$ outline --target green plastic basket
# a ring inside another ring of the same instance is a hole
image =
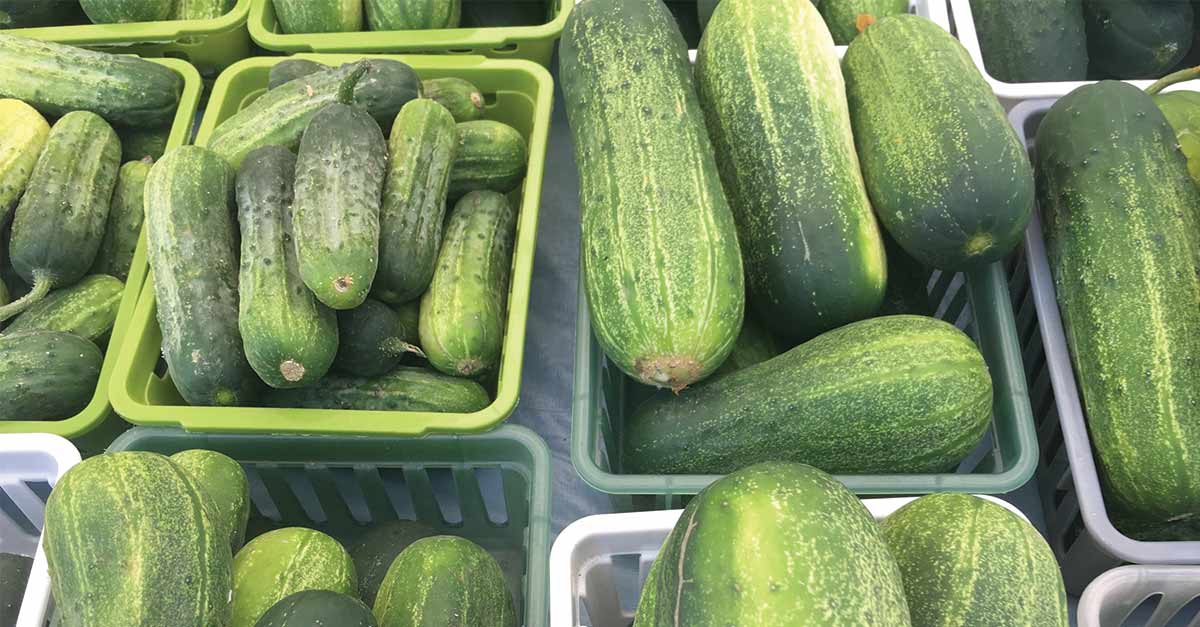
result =
[[[121,426],[120,420],[106,420],[112,416],[109,394],[109,384],[124,340],[148,271],[144,234],[134,256],[115,324],[102,367],[98,384],[92,400],[82,412],[68,419],[55,421],[0,421],[0,434],[37,432],[50,433],[75,440],[80,449],[102,449]],[[174,70],[184,78],[184,87],[168,141],[168,148],[184,145],[189,142],[202,87],[201,78],[194,67],[181,60],[166,58],[149,60]]]
[[[992,374],[994,389],[993,420],[989,435],[953,474],[842,475],[837,478],[859,495],[911,495],[947,491],[992,494],[1011,492],[1026,483],[1035,471],[1038,455],[1037,443],[1004,266],[997,263],[967,275],[936,272],[929,278],[930,301],[937,304],[936,316],[965,330],[977,342]],[[622,470],[621,442],[625,415],[652,391],[628,378],[608,360],[592,335],[586,297],[580,281],[572,427],[572,460],[581,477],[594,488],[611,495],[618,509],[670,509],[680,507],[684,500],[721,477],[714,475],[626,475]]]
[[[251,0],[249,31],[254,41],[265,49],[288,53],[320,52],[361,53],[444,53],[480,55],[500,59],[525,59],[549,68],[555,44],[561,33],[575,0],[464,0],[463,5],[464,24],[470,24],[472,15],[481,16],[475,21],[489,24],[503,21],[500,16],[518,13],[546,21],[537,25],[470,27],[451,29],[400,31],[371,31],[340,33],[280,34],[272,0]]]
[[[550,455],[545,443],[529,429],[509,424],[489,433],[469,436],[432,436],[418,439],[321,436],[262,436],[190,434],[177,429],[134,428],[113,442],[110,451],[147,451],[170,455],[187,449],[206,449],[220,452],[240,462],[247,472],[255,514],[275,525],[312,527],[338,538],[348,538],[368,524],[398,519],[419,520],[441,533],[464,537],[489,550],[500,562],[526,627],[543,627],[547,622],[548,569],[550,530]]]
[[[116,411],[131,423],[147,426],[180,426],[190,431],[237,433],[292,433],[420,436],[431,432],[460,433],[487,431],[499,424],[514,411],[518,402],[544,162],[552,103],[553,82],[545,68],[522,60],[492,60],[477,56],[377,56],[373,58],[394,58],[408,63],[424,78],[455,76],[472,81],[486,96],[485,118],[506,122],[528,139],[530,158],[525,183],[509,198],[519,210],[503,349],[493,403],[475,414],[447,413],[188,406],[179,395],[160,361],[161,332],[157,321],[153,275],[146,281],[113,377],[110,391]],[[270,68],[285,58],[253,58],[235,64],[218,78],[195,143],[203,146],[217,125],[264,92]],[[334,66],[365,57],[360,55],[300,55]]]
[[[137,54],[144,57],[171,57],[188,61],[206,76],[213,76],[229,65],[252,54],[252,42],[246,27],[251,0],[238,0],[233,9],[221,17],[204,20],[188,20],[110,24],[91,24],[18,29],[3,31],[10,34],[117,53]]]

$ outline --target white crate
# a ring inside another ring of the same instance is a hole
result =
[[[1200,566],[1125,566],[1109,571],[1093,580],[1083,593],[1078,608],[1078,627],[1106,627],[1125,624],[1132,613],[1133,620],[1146,627],[1165,627],[1169,625],[1187,625],[1194,627],[1200,626],[1200,609],[1195,602],[1200,601]]]
[[[554,543],[550,557],[550,627],[627,627],[632,621],[634,607],[651,564],[683,510],[597,515],[578,520],[564,529]],[[916,497],[862,499],[864,504],[876,520],[883,520]],[[1007,502],[988,496],[980,497],[997,503],[1027,520],[1023,513]],[[586,611],[587,622],[582,621]]]

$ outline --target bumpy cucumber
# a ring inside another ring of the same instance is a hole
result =
[[[417,327],[406,323],[397,312],[382,302],[369,298],[356,309],[338,312],[339,347],[333,368],[348,375],[367,377],[381,376],[398,366],[405,355],[416,350]]]
[[[90,402],[95,392],[103,359],[101,352],[92,342],[75,335],[58,331],[36,330],[0,335],[0,421],[16,420],[25,421],[67,419],[82,411]]]
[[[971,0],[970,5],[985,67],[990,75],[1002,81],[1011,82],[1082,81],[1087,78],[1088,60],[1082,0],[1026,0],[1019,5],[1006,0]]]
[[[368,70],[354,88],[353,104],[367,110],[378,123],[385,133],[390,131],[393,122],[405,104],[422,96],[422,83],[416,72],[406,64],[395,60],[383,59],[366,59]]]
[[[68,332],[93,341],[99,341],[105,338],[113,328],[117,315],[124,289],[123,281],[111,276],[97,274],[85,278],[72,286],[51,292],[45,299],[34,305],[19,316],[7,327],[6,332],[15,332],[41,329]]]
[[[272,66],[268,75],[268,89],[272,90],[294,80],[320,72],[330,70],[328,66],[308,59],[288,58]]]
[[[127,278],[140,237],[145,216],[144,201],[145,183],[152,165],[150,160],[125,163],[120,170],[110,206],[110,211],[104,237],[91,272],[95,274],[108,274],[123,280]]]
[[[115,127],[122,145],[122,161],[127,162],[144,160],[148,159],[151,161],[159,159],[164,154],[171,131],[169,127],[147,128]]]
[[[449,77],[423,81],[423,97],[433,100],[447,109],[453,116],[456,122],[466,122],[480,119],[483,115],[485,104],[484,96],[475,85],[463,79],[455,77]]]
[[[451,173],[448,194],[450,198],[459,198],[468,192],[478,190],[489,190],[506,194],[516,189],[524,177],[528,159],[528,148],[525,140],[517,130],[503,123],[490,120],[477,120],[458,124],[458,145]]]
[[[312,387],[286,390],[268,390],[262,400],[269,407],[343,409],[385,411],[415,411],[453,413],[470,413],[484,409],[490,402],[486,391],[476,381],[443,375],[424,368],[400,367],[381,377],[370,378],[329,375]]]
[[[6,223],[24,191],[29,178],[47,139],[50,127],[40,113],[22,101],[11,99],[0,99],[0,224]]]

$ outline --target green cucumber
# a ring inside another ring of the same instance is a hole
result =
[[[468,377],[483,377],[493,373],[499,367],[503,345],[515,232],[516,217],[505,196],[494,192],[470,192],[458,202],[450,216],[432,280],[421,301],[419,320],[420,343],[431,364],[445,374]]]
[[[174,5],[180,0],[79,0],[81,7],[89,19],[96,24],[119,24],[123,23],[163,21],[171,18]]]
[[[27,189],[15,211],[9,251],[13,267],[25,282],[33,286],[32,291],[17,301],[0,308],[0,321],[9,318],[41,300],[50,289],[70,286],[84,277],[94,262],[102,242],[120,162],[120,146],[115,131],[101,118],[84,110],[63,115],[52,127],[43,150],[31,174]]]
[[[0,627],[15,627],[28,581],[33,561],[32,557],[7,553],[0,553]]]
[[[398,366],[405,355],[416,350],[414,344],[418,339],[416,326],[405,326],[397,312],[382,302],[369,298],[360,306],[351,310],[337,312],[339,344],[333,367],[340,372],[353,376],[366,377],[376,377],[384,375]]]
[[[94,112],[113,124],[148,126],[170,124],[175,117],[183,87],[183,78],[173,70],[135,56],[101,53],[65,45],[0,34],[0,96],[23,100],[48,116],[62,116],[72,111],[84,110]]]
[[[247,360],[263,381],[275,388],[302,387],[313,384],[327,373],[338,350],[337,319],[335,313],[319,302],[301,280],[292,226],[293,186],[297,159],[287,148],[268,145],[249,154],[237,175],[236,190],[241,239],[241,260],[238,284],[239,307],[238,324]]]
[[[398,556],[415,541],[436,535],[434,530],[419,521],[393,520],[373,525],[353,542],[347,545],[347,549],[353,560],[358,578],[358,596],[368,605],[373,606],[387,571]]]
[[[377,270],[379,253],[381,199],[387,165],[387,144],[377,123],[362,109],[333,103],[316,115],[304,133],[297,159],[293,227],[302,280],[323,304],[338,310],[351,309],[361,304],[368,295]]]
[[[272,90],[294,80],[332,69],[325,65],[311,60],[298,58],[287,58],[271,66],[268,76],[268,89]]]
[[[733,349],[726,360],[718,370],[713,373],[713,377],[738,371],[769,360],[779,355],[782,351],[777,341],[757,318],[748,311],[743,322],[743,326]]]
[[[1027,155],[998,100],[962,46],[951,35],[929,20],[912,14],[885,17],[869,27],[850,44],[843,62],[850,113],[865,181],[873,206],[890,235],[909,253],[927,266],[953,271],[983,266],[1006,257],[1021,240],[1033,208],[1033,174]],[[913,53],[923,62],[910,63]]]
[[[243,544],[250,508],[249,485],[244,472],[236,461],[223,454],[208,450],[196,449],[183,451],[170,456],[171,461],[192,477],[209,498],[214,507],[223,536],[229,538],[231,550],[236,553]]]
[[[1118,79],[1157,78],[1174,68],[1187,54],[1193,43],[1193,5],[1184,0],[1083,0],[1083,11],[1090,64],[1093,70]]]
[[[1082,81],[1087,78],[1088,54],[1082,0],[1032,0],[1017,6],[1006,0],[971,0],[970,5],[986,71],[993,77],[1001,81],[1013,83],[1063,81]]]
[[[203,627],[229,624],[232,557],[227,540],[212,517],[211,505],[201,487],[184,471],[163,455],[143,452],[122,452],[99,455],[85,460],[68,470],[51,492],[46,508],[43,540],[55,605],[63,626],[121,625],[131,627],[172,626]]]
[[[146,160],[150,162],[159,159],[165,153],[171,132],[171,127],[161,127],[141,128],[119,127],[115,128],[121,141],[122,147],[122,162],[130,162]]]
[[[1170,74],[1157,81],[1146,89],[1171,125],[1178,139],[1180,148],[1187,159],[1189,173],[1194,181],[1200,184],[1200,92],[1183,90],[1178,90],[1164,93],[1162,90],[1172,85],[1200,78],[1200,67],[1193,67]],[[1200,37],[1200,28],[1196,33]]]
[[[461,18],[461,0],[364,0],[367,21],[371,30],[378,31],[408,30],[451,29],[459,27]]]
[[[486,408],[490,403],[487,392],[475,381],[440,374],[423,368],[400,367],[379,378],[350,377],[331,375],[324,378],[315,387],[289,390],[268,390],[262,401],[268,407],[293,408],[347,409],[377,411],[400,411],[450,413],[472,413]]]
[[[878,525],[858,498],[834,478],[804,464],[768,463],[741,470],[711,484],[689,503],[660,550],[645,583],[634,621],[638,627],[714,627],[732,625],[824,625],[905,627],[911,625],[900,570],[890,554]]]
[[[390,131],[394,120],[406,103],[422,97],[422,82],[414,70],[406,64],[395,60],[383,59],[366,59],[368,69],[354,89],[353,104],[367,110],[376,120],[385,133]]]
[[[80,24],[87,20],[77,0],[0,0],[0,30],[7,29],[32,28],[51,26],[66,26]]]
[[[369,607],[354,597],[329,590],[304,590],[292,594],[280,600],[267,611],[256,623],[254,627],[319,627],[323,626],[352,627],[376,627],[377,623]]]
[[[282,33],[293,34],[361,31],[363,26],[363,14],[362,0],[271,0]]]
[[[82,337],[59,331],[35,330],[16,333],[6,331],[0,338],[0,421],[62,420],[73,417],[87,407],[96,392],[103,356],[96,345]]]
[[[512,598],[500,567],[494,557],[481,547],[464,538],[452,536],[435,536],[415,541],[398,556],[389,569],[381,585],[374,607],[374,613],[381,627],[405,627],[415,625],[445,627],[516,627],[520,623],[514,608]]]
[[[1061,572],[1051,548],[1030,523],[1000,505],[967,494],[943,493],[923,496],[896,511],[882,523],[883,536],[900,569],[913,626],[967,627],[971,625],[1069,627],[1067,598]]]
[[[836,0],[822,3],[820,7],[820,12],[836,45],[848,45],[858,34],[861,15],[878,19],[891,15],[904,14],[908,13],[909,0]]]
[[[292,527],[269,532],[252,540],[238,552],[233,561],[232,627],[253,627],[266,612],[279,601],[296,592],[307,590],[328,590],[344,594],[353,594],[356,589],[356,576],[353,563],[346,551],[336,540],[318,531],[304,528]]]
[[[823,20],[809,0],[724,0],[715,11],[699,46],[695,69],[697,87],[724,188],[734,215],[745,266],[748,300],[778,338],[790,347],[826,331],[875,314],[885,293],[887,270],[883,244],[859,168],[839,61]],[[757,85],[760,92],[748,101],[747,85]]]
[[[450,172],[457,148],[456,124],[450,113],[432,100],[421,99],[408,102],[396,118],[389,141],[389,164],[380,216],[379,268],[372,289],[375,296],[388,303],[401,304],[419,298],[430,284],[441,245]]]
[[[567,19],[560,49],[560,74],[580,177],[582,271],[593,331],[608,358],[621,370],[642,383],[679,390],[706,377],[721,365],[733,347],[742,324],[745,295],[743,268],[734,219],[724,194],[693,82],[686,45],[670,12],[658,0],[582,0]]]
[[[90,340],[98,342],[107,337],[114,325],[125,287],[121,280],[107,275],[90,275],[74,285],[52,292],[43,300],[32,306],[13,320],[5,331],[9,333],[36,330],[48,330],[68,332]]]
[[[237,405],[249,402],[258,387],[257,378],[247,361],[238,327],[238,255],[235,243],[237,235],[231,212],[232,176],[224,161],[216,154],[200,147],[187,146],[174,149],[152,167],[145,188],[147,247],[156,298],[158,320],[163,338],[163,353],[174,384],[184,400],[193,405]]]
[[[0,224],[7,223],[25,189],[34,167],[45,145],[50,129],[49,125],[40,113],[22,101],[10,99],[0,99]]]
[[[120,169],[110,205],[110,209],[105,234],[91,272],[95,274],[109,274],[123,281],[127,279],[141,234],[145,216],[144,203],[145,183],[152,165],[152,161],[135,161],[124,164]]]
[[[455,77],[447,77],[423,81],[423,97],[431,99],[446,108],[452,115],[456,122],[464,122],[482,119],[485,107],[485,100],[483,95],[477,87],[467,80]]]
[[[1046,115],[1037,133],[1038,198],[1043,217],[1048,261],[1054,277],[1058,303],[1109,508],[1146,521],[1186,523],[1200,519],[1200,373],[1192,364],[1200,363],[1200,310],[1195,305],[1200,286],[1200,192],[1190,177],[1172,129],[1149,95],[1126,83],[1107,81],[1077,89],[1057,102]]]
[[[939,473],[951,470],[977,445],[991,424],[992,383],[986,363],[972,340],[956,328],[937,319],[914,316],[892,316],[861,321],[830,331],[780,356],[720,378],[676,396],[655,395],[627,417],[624,464],[635,474],[722,474],[762,461],[799,461],[835,474]]]
[[[220,17],[231,11],[236,3],[236,0],[173,0],[174,5],[171,17],[172,20],[207,20]]]
[[[528,160],[528,149],[526,141],[516,129],[504,123],[490,120],[476,120],[457,124],[458,145],[450,175],[448,194],[450,198],[459,198],[471,191],[484,190],[507,193],[516,189],[524,178]]]

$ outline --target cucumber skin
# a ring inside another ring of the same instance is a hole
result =
[[[308,408],[377,411],[458,413],[472,413],[485,408],[491,403],[487,393],[476,381],[445,375],[422,368],[401,366],[381,377],[371,378],[328,375],[313,387],[287,390],[268,390],[263,397],[264,406],[284,408]]]
[[[406,64],[395,60],[385,59],[366,59],[367,70],[354,89],[353,104],[368,111],[386,134],[391,130],[393,122],[402,109],[408,102],[421,98],[422,94],[422,83],[420,78],[412,68]]]
[[[1084,0],[1083,10],[1090,63],[1093,70],[1117,79],[1156,79],[1168,72],[1185,57],[1193,44],[1194,8],[1190,2],[1179,0]]]
[[[397,367],[408,352],[402,343],[414,344],[416,328],[406,328],[397,312],[387,305],[369,297],[363,304],[354,309],[337,312],[339,341],[338,352],[332,366],[338,371],[351,376],[368,377],[382,376]]]
[[[31,307],[14,319],[6,329],[6,333],[35,330],[49,330],[67,332],[98,343],[108,336],[114,326],[125,287],[121,280],[108,275],[96,274],[86,277],[74,285],[52,292],[44,299]]]
[[[50,129],[49,124],[36,110],[19,100],[3,99],[0,103],[0,145],[0,225],[8,222],[24,191],[33,169],[45,145]]]
[[[91,270],[92,274],[109,274],[123,281],[127,279],[141,234],[145,216],[144,203],[145,183],[152,165],[151,161],[135,161],[124,164],[120,169],[110,205],[110,210],[103,240]]]
[[[367,21],[371,30],[378,31],[408,30],[451,29],[459,27],[461,19],[461,0],[363,0]]]
[[[386,142],[378,125],[364,110],[336,103],[321,111],[305,131],[297,159],[293,224],[300,271],[303,281],[322,303],[338,311],[360,306],[369,293],[378,268],[380,227],[380,208],[388,158]]]
[[[340,32],[352,32],[361,31],[363,26],[362,0],[272,0],[281,32],[290,34]]]
[[[516,219],[506,197],[497,192],[471,192],[458,202],[451,214],[433,278],[421,301],[419,320],[420,343],[433,368],[451,376],[483,377],[492,373],[499,367],[503,346]]]
[[[477,120],[457,124],[458,144],[450,176],[448,194],[451,199],[460,198],[470,191],[488,190],[503,193],[509,193],[517,188],[525,176],[528,159],[528,149],[526,141],[517,130],[504,123],[490,120]]]
[[[390,566],[404,549],[417,540],[436,535],[433,529],[420,521],[399,519],[373,524],[346,547],[355,564],[355,569],[358,576],[358,596],[369,605],[374,605],[379,589]]]
[[[250,508],[249,485],[243,469],[236,461],[221,453],[203,449],[192,449],[179,452],[170,456],[171,461],[193,478],[210,499],[218,516],[223,535],[229,538],[231,549],[235,554],[243,544]]]
[[[421,99],[409,102],[397,117],[389,141],[389,169],[386,179],[380,217],[379,267],[371,291],[377,298],[391,304],[402,304],[421,297],[431,281],[441,244],[451,166],[457,149],[456,125],[452,116],[444,107],[430,100]]]
[[[172,17],[174,3],[179,0],[78,0],[89,20],[96,24],[117,24],[139,22],[149,22],[166,20]]]
[[[462,537],[440,535],[416,540],[392,563],[379,589],[374,611],[381,627],[401,627],[407,625],[459,625],[463,627],[516,627],[520,624],[504,574],[495,558],[480,546]]]
[[[336,625],[340,627],[378,627],[370,607],[353,596],[327,590],[302,590],[283,598],[269,608],[253,627],[309,627],[329,625]]]
[[[247,359],[263,381],[275,388],[302,387],[313,384],[327,373],[338,350],[338,332],[336,315],[316,299],[300,279],[291,223],[296,156],[282,146],[268,146],[248,154],[236,178],[236,190],[241,240],[238,325]]]
[[[0,422],[14,420],[24,421],[61,420],[73,417],[87,407],[95,394],[103,359],[101,352],[92,342],[75,335],[58,331],[36,330],[15,333],[7,330],[0,337]]]
[[[1001,81],[1014,83],[1054,81],[1086,81],[1089,61],[1083,14],[1083,0],[1031,0],[1018,9],[1005,0],[971,0],[970,4],[985,66],[991,76]]]
[[[422,84],[423,97],[431,99],[446,108],[453,116],[456,122],[464,122],[482,119],[485,107],[485,100],[480,90],[468,81],[455,77],[426,80]]]
[[[175,385],[182,397],[191,405],[239,405],[249,403],[258,391],[258,379],[247,361],[238,327],[238,254],[235,245],[237,235],[231,212],[233,176],[220,156],[204,148],[187,146],[174,149],[152,167],[145,189],[147,247],[157,303],[157,317],[163,337],[163,353]]]
[[[952,36],[925,18],[897,14],[877,21],[851,42],[843,62],[851,118],[867,190],[877,214],[887,230],[908,253],[927,266],[952,271],[980,267],[1006,257],[1021,240],[1033,208],[1033,175],[1027,154],[996,97],[964,49]],[[914,65],[905,59],[917,50],[924,62]],[[881,75],[895,79],[881,82]]]
[[[847,45],[858,35],[857,20],[859,15],[866,14],[878,19],[891,15],[904,14],[908,12],[909,0],[841,0],[820,3],[820,12],[836,45]]]
[[[271,67],[268,77],[268,89],[272,90],[294,80],[331,69],[326,65],[306,59],[294,58],[288,58],[277,63]]]

